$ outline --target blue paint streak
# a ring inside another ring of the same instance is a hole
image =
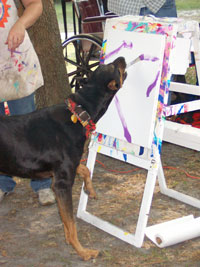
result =
[[[159,102],[164,103],[164,99],[162,95],[159,95],[158,100]]]
[[[116,147],[116,143],[117,139],[115,138],[113,143],[113,147],[117,148]]]
[[[140,146],[140,148],[139,155],[143,155],[144,151],[144,147]]]
[[[127,154],[123,154],[124,159],[127,163]]]
[[[180,114],[184,107],[184,103],[178,111],[177,114]]]
[[[119,148],[119,140],[117,138],[116,142],[116,146],[118,150]]]
[[[147,23],[138,23],[140,24],[129,22],[126,29],[124,30],[127,31],[133,31],[138,28],[145,26],[146,29]]]

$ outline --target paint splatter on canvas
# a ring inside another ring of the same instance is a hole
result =
[[[153,116],[155,116],[155,105],[154,101],[157,102],[157,95],[159,90],[161,74],[160,68],[161,68],[164,50],[164,44],[165,40],[164,36],[150,35],[140,33],[128,32],[124,30],[120,32],[116,29],[110,28],[105,37],[102,48],[101,55],[101,62],[109,63],[119,56],[124,56],[127,63],[127,70],[128,76],[123,87],[114,99],[108,112],[97,125],[97,130],[108,135],[114,136],[117,138],[126,140],[127,142],[149,147],[152,141],[148,137],[153,138],[152,124]],[[140,133],[144,127],[143,134]],[[113,121],[112,117],[117,119]],[[110,35],[112,38],[108,39]]]

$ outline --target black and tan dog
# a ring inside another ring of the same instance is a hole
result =
[[[85,260],[97,257],[98,251],[83,248],[79,242],[75,224],[73,217],[72,194],[72,188],[76,172],[83,176],[86,188],[92,197],[96,197],[93,189],[87,168],[79,164],[82,156],[84,144],[90,132],[94,130],[95,124],[106,111],[112,99],[116,93],[122,86],[123,81],[126,77],[126,64],[124,58],[120,57],[113,62],[107,65],[100,65],[94,72],[86,85],[76,93],[70,95],[65,104],[62,104],[38,110],[32,113],[20,116],[0,117],[0,172],[8,175],[29,178],[39,179],[50,176],[53,177],[53,189],[55,193],[59,209],[64,226],[66,241],[71,244],[80,256]]]

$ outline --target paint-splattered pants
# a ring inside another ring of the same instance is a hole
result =
[[[35,110],[34,95],[35,94],[32,94],[28,96],[20,99],[9,101],[8,102],[8,106],[10,113],[10,115],[17,115],[26,114],[31,112]],[[5,192],[9,192],[13,191],[16,184],[16,182],[10,176],[0,175],[0,189]],[[30,184],[33,190],[36,192],[41,189],[48,188],[51,186],[51,180],[49,177],[48,179],[38,180],[31,180]],[[0,115],[5,115],[5,111],[4,104],[2,101],[0,104]]]

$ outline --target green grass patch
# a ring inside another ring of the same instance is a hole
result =
[[[198,0],[176,0],[177,11],[178,10],[182,10],[180,11],[187,10],[200,9],[200,1]]]
[[[63,16],[61,2],[59,2],[55,1],[54,5],[55,7],[57,18],[59,25],[60,32],[64,32],[64,27]],[[71,2],[67,2],[66,5],[66,12],[67,24],[67,28],[69,32],[73,32],[73,25],[72,10],[72,6]]]
[[[189,85],[190,84],[196,85],[197,79],[195,68],[196,67],[192,67],[188,68],[186,75],[186,81]]]

